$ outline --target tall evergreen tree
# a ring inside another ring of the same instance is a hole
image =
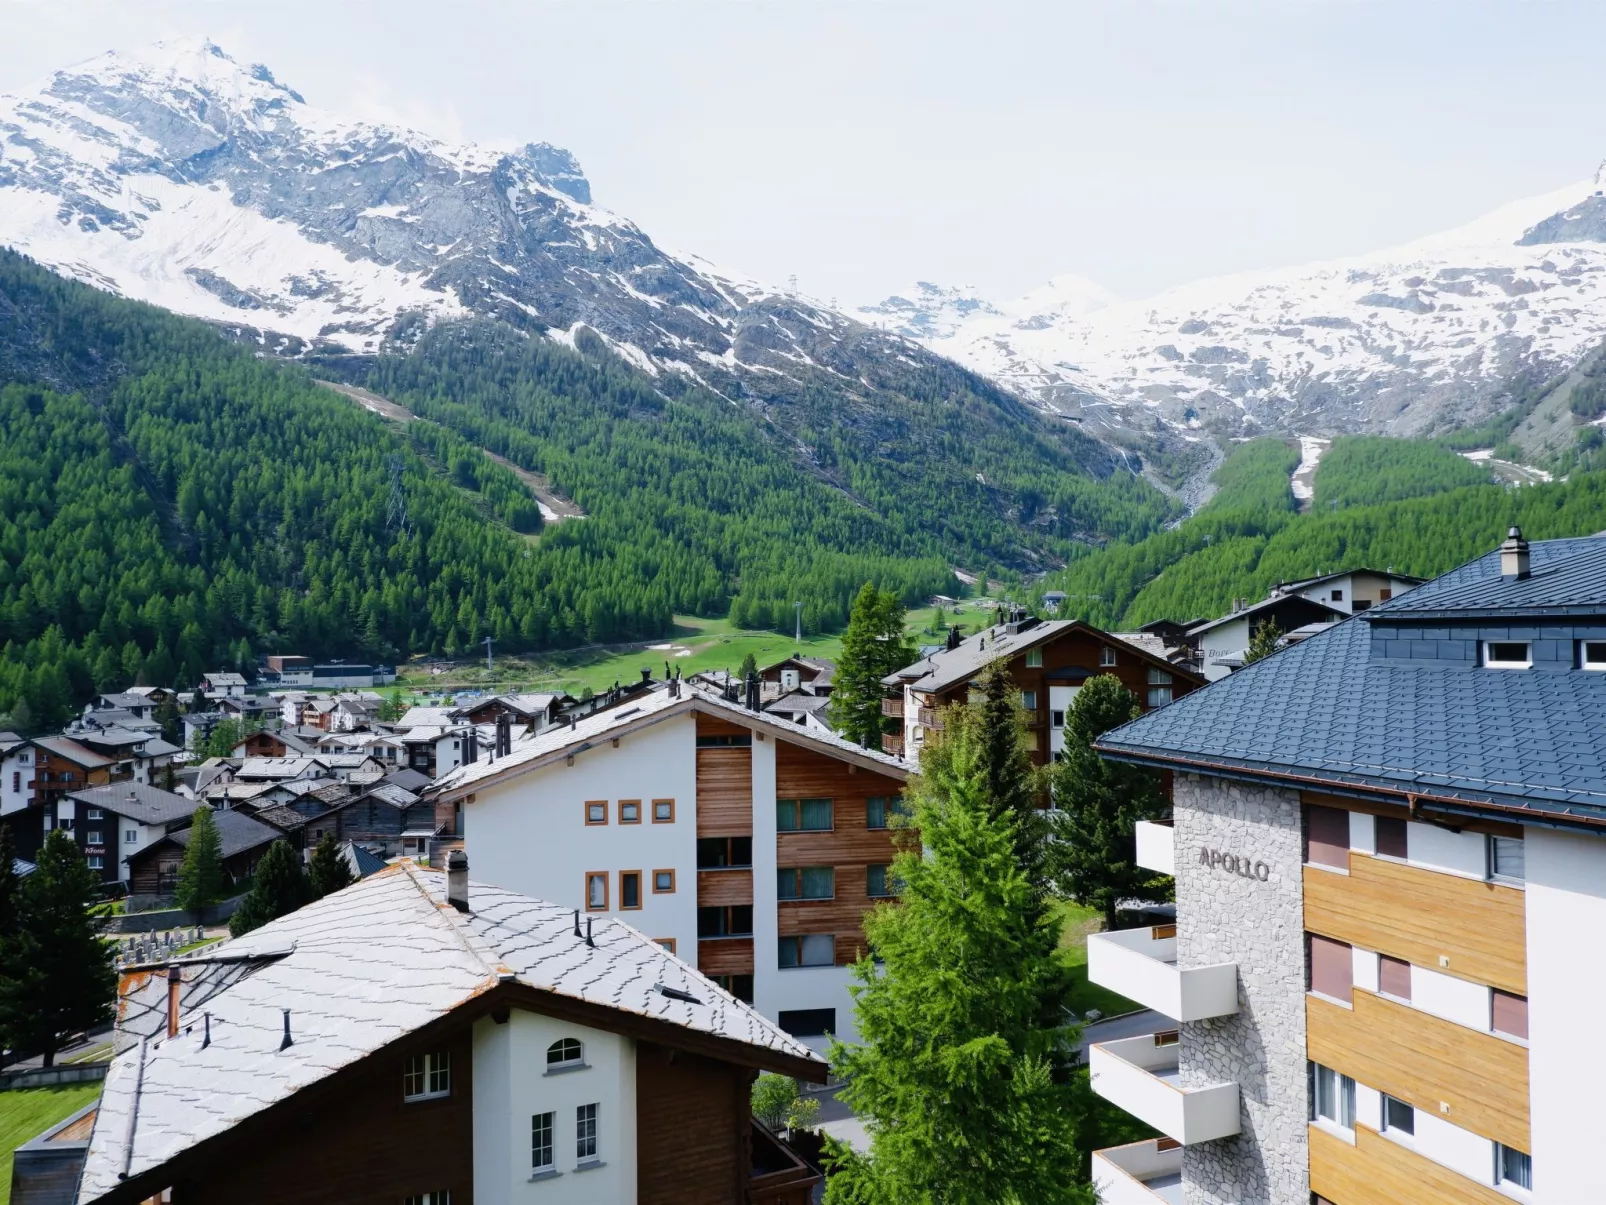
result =
[[[4,944],[4,973],[0,975],[0,1033],[13,1049],[39,1051],[47,1068],[68,1035],[97,1028],[112,1021],[116,987],[112,948],[101,940],[89,910],[99,891],[99,880],[68,833],[58,827],[47,835],[34,870],[16,890],[16,933]]]
[[[1283,633],[1275,620],[1267,619],[1254,627],[1250,643],[1243,656],[1243,663],[1247,665],[1267,657],[1277,650],[1277,644]]]
[[[833,1069],[846,1081],[841,1095],[865,1121],[871,1138],[867,1154],[830,1141],[827,1152],[836,1170],[826,1192],[830,1205],[1063,1205],[1092,1202],[1078,1137],[1086,1111],[1086,1082],[1065,1072],[1075,1048],[1075,1031],[1043,1020],[1060,1017],[1068,973],[1056,956],[1057,928],[1038,914],[1035,890],[1018,863],[1015,813],[989,795],[990,741],[1020,740],[1014,716],[996,733],[974,712],[945,732],[937,754],[922,756],[922,771],[909,791],[917,834],[896,857],[900,902],[879,907],[865,919],[866,933],[880,963],[867,957],[855,967],[855,1012],[862,1044],[832,1046]]]
[[[738,679],[745,684],[750,675],[757,675],[758,668],[754,654],[749,650],[744,656],[738,671]]]
[[[357,877],[342,854],[340,845],[332,832],[326,832],[315,848],[308,868],[312,898],[321,898],[354,883]]]
[[[221,851],[221,839],[211,806],[203,804],[193,814],[189,840],[180,864],[175,892],[175,901],[179,907],[195,914],[198,921],[203,912],[223,899],[226,888],[226,880]]]
[[[153,717],[160,726],[163,739],[173,745],[182,745],[183,729],[182,717],[174,697],[169,697],[158,706]]]
[[[1107,929],[1115,926],[1118,901],[1132,898],[1165,899],[1171,890],[1170,880],[1138,866],[1135,861],[1135,823],[1163,816],[1166,804],[1158,771],[1101,758],[1091,746],[1105,732],[1142,714],[1138,700],[1115,676],[1106,674],[1089,679],[1077,694],[1066,717],[1064,751],[1051,769],[1050,780],[1056,804],[1054,854],[1061,889],[1074,900],[1103,912]]]
[[[312,899],[312,889],[300,856],[282,839],[271,844],[254,871],[252,888],[230,920],[229,928],[232,936],[240,936],[300,908]]]
[[[894,592],[878,590],[874,583],[866,582],[855,598],[833,681],[834,687],[827,709],[832,726],[846,738],[879,750],[882,735],[891,730],[890,722],[882,715],[882,702],[886,694],[881,679],[912,663],[915,653],[904,631],[906,608]]]
[[[1051,872],[1046,862],[1048,824],[1045,811],[1037,805],[1044,785],[1031,764],[1030,756],[1022,736],[1023,716],[1020,707],[1020,695],[1004,661],[993,662],[977,681],[982,694],[979,719],[987,797],[998,814],[1011,816],[1015,825],[1017,861],[1034,891],[1039,909],[1043,906],[1049,893]]]

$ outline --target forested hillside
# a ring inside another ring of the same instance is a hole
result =
[[[1287,476],[1299,454],[1281,439],[1256,440],[1238,447],[1216,473],[1219,491],[1207,506],[1172,530],[1090,553],[1035,588],[1065,590],[1071,612],[1107,626],[1126,629],[1161,618],[1184,620],[1226,613],[1235,598],[1258,598],[1278,582],[1362,565],[1430,578],[1496,546],[1514,522],[1532,539],[1582,535],[1606,529],[1606,473],[1579,472],[1567,481],[1516,489],[1489,483],[1487,472],[1444,449],[1417,442],[1370,437],[1336,439],[1317,470],[1312,511],[1298,514]]]

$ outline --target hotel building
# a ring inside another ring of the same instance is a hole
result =
[[[1105,1205],[1260,1205],[1537,1202],[1564,1205],[1606,1200],[1593,1086],[1606,1081],[1606,1050],[1590,1039],[1606,996],[1606,538],[1525,543],[1516,529],[1496,551],[1105,735],[1104,755],[1174,772],[1173,822],[1139,827],[1139,861],[1176,875],[1177,924],[1096,935],[1088,941],[1091,978],[1173,1019],[1159,1034],[1093,1045],[1089,1058],[1094,1089],[1163,1133],[1162,1139],[1094,1153]]]

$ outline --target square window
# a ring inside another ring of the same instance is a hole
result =
[[[1343,589],[1331,589],[1331,601],[1343,601]]]
[[[1411,973],[1410,964],[1403,960],[1384,955],[1379,959],[1379,990],[1383,993],[1405,1002],[1411,1001]]]
[[[586,885],[586,911],[606,911],[608,906],[608,874],[604,872],[588,872],[585,877]]]
[[[86,844],[91,845],[99,845],[103,844],[101,830],[88,830],[86,836]]]
[[[652,823],[670,823],[674,821],[675,800],[671,799],[654,799],[652,803]]]
[[[532,1116],[532,1170],[536,1172],[554,1168],[554,1124],[555,1114],[550,1111]]]
[[[890,827],[890,820],[900,814],[901,796],[882,797],[872,796],[866,799],[866,828],[873,830],[883,830]]]
[[[131,829],[124,831],[124,842],[132,844],[137,842],[138,837],[137,830]]]
[[[832,966],[835,962],[835,939],[833,935],[813,935],[787,936],[781,938],[779,944],[779,965],[782,969],[815,966]]]
[[[1375,845],[1377,855],[1407,860],[1408,856],[1408,829],[1406,820],[1393,817],[1377,816],[1374,821]]]
[[[1345,810],[1311,805],[1306,808],[1306,862],[1347,870],[1349,866],[1350,837],[1349,832],[1349,814]]]
[[[621,799],[619,803],[619,824],[639,824],[641,820],[641,800],[625,800]]]
[[[1522,839],[1490,835],[1488,839],[1488,872],[1491,879],[1519,882],[1525,881],[1525,851]]]
[[[94,855],[89,855],[86,860],[89,868],[95,870],[102,870],[104,867],[104,859],[102,855],[96,854]]]
[[[672,954],[676,953],[676,938],[658,938],[653,940],[665,950]]]
[[[1492,989],[1491,1026],[1492,1031],[1527,1040],[1528,1035],[1528,998],[1496,989]]]
[[[1100,663],[1101,667],[1108,667],[1115,666],[1117,662],[1116,649],[1104,645],[1101,649]]]
[[[451,1090],[450,1055],[444,1051],[416,1055],[409,1058],[404,1073],[404,1100],[409,1102],[448,1096]]]
[[[598,1103],[578,1106],[576,1110],[576,1158],[581,1161],[596,1159],[598,1150]]]
[[[1055,729],[1063,729],[1065,724],[1065,712],[1062,710],[1053,710],[1051,713],[1051,726]]]
[[[598,801],[594,800],[585,802],[585,824],[590,825],[606,825],[608,821],[608,805],[606,801]]]
[[[871,898],[887,898],[894,894],[891,888],[890,866],[885,864],[873,864],[866,867],[867,895]]]
[[[829,799],[777,800],[777,831],[829,831],[833,828],[834,810],[833,801]]]
[[[782,900],[828,900],[834,898],[834,869],[830,867],[806,867],[802,868],[780,868],[777,874],[777,886],[778,898]]]
[[[1532,664],[1531,645],[1527,642],[1497,641],[1486,641],[1484,645],[1484,665],[1488,668],[1500,668],[1523,669],[1530,668]]]
[[[1147,706],[1152,709],[1169,705],[1173,700],[1173,688],[1168,686],[1149,687],[1147,694]]]
[[[1387,587],[1379,588],[1379,602],[1385,602],[1391,600],[1392,596],[1392,589]]]
[[[697,838],[696,848],[698,869],[749,868],[752,864],[752,838],[748,836],[734,837],[719,837]]]
[[[1022,692],[1022,709],[1029,711],[1035,711],[1037,708],[1037,692],[1034,690],[1027,690]]]
[[[88,807],[86,810],[86,819],[93,820],[99,820],[103,818],[103,814],[102,809],[95,807]]]
[[[1397,1131],[1414,1136],[1414,1109],[1411,1105],[1390,1096],[1384,1095],[1382,1117],[1384,1131]]]
[[[1025,654],[1025,666],[1028,668],[1041,668],[1043,663],[1042,649],[1028,649]]]
[[[671,869],[653,870],[653,892],[657,894],[673,893],[675,889],[675,871]]]
[[[620,875],[620,910],[638,910],[642,907],[641,898],[641,871],[622,871]]]
[[[1581,668],[1588,670],[1606,670],[1606,641],[1582,641],[1581,646]]]
[[[1532,1190],[1532,1163],[1530,1154],[1496,1143],[1496,1180],[1498,1184],[1509,1184],[1528,1190]]]
[[[1171,685],[1174,680],[1172,674],[1168,672],[1152,666],[1147,672],[1147,682],[1151,685]]]

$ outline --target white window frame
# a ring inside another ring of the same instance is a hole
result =
[[[1112,667],[1117,665],[1117,654],[1115,648],[1108,646],[1101,646],[1100,661],[1101,668],[1106,667]]]
[[[1521,838],[1512,838],[1489,834],[1486,838],[1486,868],[1488,881],[1509,885],[1519,885],[1526,883],[1525,868],[1525,857],[1526,849]],[[1523,852],[1524,872],[1521,877],[1497,873],[1497,858],[1496,854],[1498,842],[1507,842],[1516,846]]]
[[[554,1110],[532,1115],[531,1144],[532,1178],[556,1175],[556,1114]],[[544,1120],[544,1145],[537,1145],[537,1133],[543,1129]],[[545,1158],[543,1162],[536,1161],[544,1154]]]
[[[1589,654],[1589,646],[1596,645],[1606,651],[1606,640],[1580,640],[1579,645],[1579,660],[1580,668],[1587,671],[1606,671],[1606,658],[1591,660]]]
[[[126,829],[124,832],[124,844],[131,844],[137,843],[138,839],[138,829]]]
[[[1025,656],[1025,668],[1041,668],[1043,663],[1043,657],[1041,648],[1026,649]]]
[[[1310,1119],[1318,1124],[1352,1135],[1354,1130],[1356,1088],[1354,1079],[1311,1060],[1310,1065]],[[1322,1111],[1322,1098],[1325,1092],[1334,1093],[1338,1117],[1332,1117]]]
[[[1504,640],[1498,641],[1484,640],[1482,644],[1483,668],[1520,670],[1533,668],[1533,648],[1532,641]],[[1522,645],[1526,651],[1526,657],[1522,661],[1496,660],[1493,655],[1492,650],[1495,645]]]
[[[600,1106],[599,1102],[576,1106],[576,1129],[575,1133],[577,1166],[583,1167],[600,1163],[600,1127],[599,1122]]]
[[[448,1097],[451,1093],[451,1077],[450,1054],[446,1051],[436,1051],[410,1056],[404,1071],[404,1104]],[[422,1089],[414,1092],[408,1092],[409,1081],[416,1079]]]
[[[1532,1181],[1532,1155],[1509,1146],[1495,1141],[1494,1146],[1494,1185],[1503,1192],[1518,1191],[1525,1197],[1532,1189],[1517,1182],[1504,1177],[1504,1152],[1509,1150],[1528,1159],[1528,1179]]]

